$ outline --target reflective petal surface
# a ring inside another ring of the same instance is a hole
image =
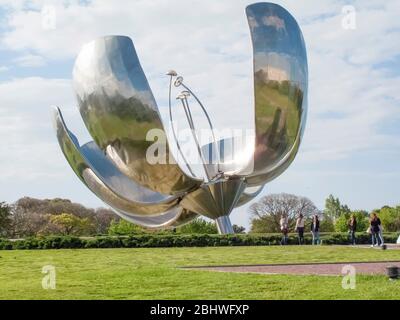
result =
[[[228,216],[234,208],[239,200],[242,193],[245,187],[244,179],[234,179],[230,180],[221,180],[204,184],[201,187],[185,196],[180,203],[181,206],[186,209],[213,219],[224,216]]]
[[[151,129],[158,129],[162,134],[164,131],[155,100],[141,66],[131,39],[123,36],[107,36],[91,42],[84,46],[76,60],[73,73],[73,80],[81,115],[89,131],[97,145],[105,152],[121,172],[139,184],[161,193],[168,194],[182,194],[189,190],[197,187],[202,182],[186,175],[175,162],[170,153],[166,139],[163,149],[159,147],[157,157],[164,160],[162,163],[150,163],[146,156],[149,147],[154,141],[147,141],[147,135]]]
[[[54,112],[54,122],[60,146],[67,160],[76,174],[87,187],[106,203],[116,209],[123,211],[132,215],[145,216],[158,215],[177,206],[179,199],[175,197],[162,195],[146,189],[136,184],[125,177],[103,156],[97,150],[93,151],[93,144],[90,143],[81,149],[77,140],[68,130],[64,122],[60,111],[57,108]],[[92,157],[96,153],[96,160]]]
[[[263,189],[264,187],[264,185],[260,186],[252,187],[245,188],[237,203],[235,207],[239,207],[249,202],[259,195]]]
[[[96,144],[92,140],[92,142],[87,143],[80,147],[80,151],[84,156],[87,162],[105,184],[121,196],[129,200],[134,202],[138,201],[142,203],[167,203],[176,204],[177,196],[164,195],[143,187],[139,185],[120,172],[104,153],[104,152],[100,150]]]
[[[250,185],[261,185],[271,180],[284,170],[294,158],[298,148],[305,125],[307,105],[306,101],[308,77],[307,59],[305,45],[301,31],[296,21],[285,9],[278,5],[270,3],[257,3],[247,7],[246,12],[251,33],[253,46],[254,64],[255,119],[256,139],[254,154],[254,168],[253,173],[247,176],[246,183]]]
[[[117,210],[116,213],[122,218],[130,222],[149,228],[159,229],[160,228],[164,229],[167,228],[175,228],[191,222],[199,216],[197,214],[181,208],[174,208],[166,213],[159,216],[153,217],[133,217],[121,211]]]

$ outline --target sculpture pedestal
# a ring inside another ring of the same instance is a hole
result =
[[[233,234],[234,232],[229,216],[221,216],[223,217],[219,217],[214,221],[216,222],[219,234]]]

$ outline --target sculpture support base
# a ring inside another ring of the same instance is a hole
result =
[[[222,216],[215,219],[215,223],[216,222],[219,234],[233,234],[234,232],[229,216]]]

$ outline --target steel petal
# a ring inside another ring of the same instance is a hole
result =
[[[91,42],[84,46],[76,60],[73,73],[74,86],[77,96],[81,115],[92,137],[101,150],[105,151],[120,171],[139,184],[160,193],[169,194],[182,194],[199,186],[202,181],[189,176],[182,171],[170,152],[162,123],[155,100],[139,61],[133,44],[130,38],[122,36],[107,36]],[[147,135],[151,129],[157,130],[158,134],[163,135],[164,142],[158,150],[157,158],[162,159],[163,163],[150,163],[145,155],[154,141],[147,141]]]
[[[308,72],[306,49],[301,31],[295,19],[285,9],[278,5],[270,3],[257,3],[247,7],[246,12],[251,33],[253,46],[254,64],[255,119],[256,137],[254,156],[254,172],[247,176],[246,183],[251,186],[264,184],[279,175],[291,162],[297,153],[306,122],[307,106],[307,94]]]
[[[198,189],[186,195],[180,203],[181,206],[189,210],[213,219],[224,216],[228,216],[234,208],[239,200],[242,193],[245,188],[244,179],[232,179],[230,180],[222,180],[205,184],[204,184]]]
[[[93,144],[88,144],[85,148],[81,149],[77,140],[73,134],[67,128],[58,107],[54,112],[54,122],[60,146],[67,160],[74,171],[84,184],[102,200],[113,208],[139,216],[145,216],[158,215],[174,207],[178,204],[179,198],[171,196],[165,196],[140,186],[131,181],[116,169],[104,156],[101,158],[97,151],[92,151]],[[100,157],[95,160],[93,155]]]
[[[243,192],[238,201],[235,207],[239,207],[249,202],[259,195],[263,189],[264,187],[264,185],[261,186],[251,187],[246,188]]]
[[[183,225],[189,223],[198,217],[197,214],[179,207],[176,207],[163,214],[159,216],[153,217],[141,217],[133,216],[122,211],[116,210],[116,213],[122,218],[128,221],[139,225],[144,227],[153,229],[166,228],[175,228]]]

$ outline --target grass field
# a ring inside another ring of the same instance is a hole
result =
[[[400,299],[400,281],[388,281],[385,276],[369,276],[357,275],[356,290],[343,290],[341,284],[342,280],[340,276],[261,275],[257,274],[228,273],[193,270],[182,270],[176,267],[185,266],[315,262],[348,262],[400,260],[400,250],[379,250],[339,246],[303,247],[290,246],[286,247],[237,247],[189,248],[121,249],[111,249],[0,251],[0,299]],[[43,290],[41,284],[43,274],[41,273],[43,265],[53,265],[56,269],[57,288],[53,290]]]

